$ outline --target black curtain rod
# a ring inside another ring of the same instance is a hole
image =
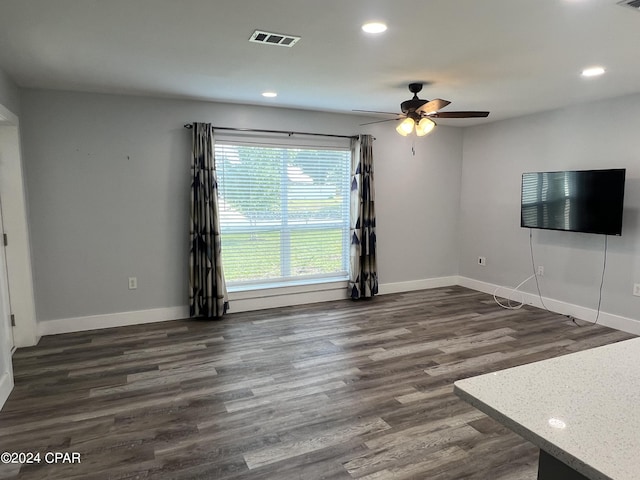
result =
[[[286,134],[290,136],[295,135],[320,136],[324,137],[345,138],[351,139],[358,138],[358,136],[337,135],[333,134],[325,134],[302,132],[293,131],[275,130],[254,129],[246,128],[218,127],[211,127],[215,130],[243,131],[248,132],[267,133]],[[193,128],[193,124],[185,124],[183,128],[191,129]]]

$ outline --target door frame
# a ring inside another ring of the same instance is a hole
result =
[[[0,244],[0,367],[0,410],[8,398],[14,386],[12,359],[12,353],[14,345],[12,328],[10,320],[11,314],[11,308],[6,261],[5,248],[3,244]],[[2,216],[1,197],[0,200],[0,228],[3,225]],[[0,229],[0,233],[4,232],[4,227]]]
[[[13,329],[13,337],[16,348],[36,345],[39,339],[37,328],[34,293],[30,240],[27,215],[26,192],[18,116],[0,104],[0,116],[4,119],[0,124],[0,193],[3,203],[3,220],[5,232],[8,236],[8,245],[5,250],[8,275],[8,287],[11,300],[11,306],[16,325]]]

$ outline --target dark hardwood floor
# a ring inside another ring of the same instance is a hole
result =
[[[80,452],[81,464],[0,465],[0,478],[37,479],[336,479],[531,480],[536,476],[537,449],[452,394],[454,380],[627,339],[633,336],[599,326],[576,326],[565,317],[532,308],[510,311],[499,308],[489,296],[459,286],[385,296],[362,302],[345,301],[228,315],[224,321],[178,321],[45,337],[37,347],[17,350],[14,357],[16,387],[0,415],[0,452]]]

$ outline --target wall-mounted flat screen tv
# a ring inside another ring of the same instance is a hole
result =
[[[612,235],[621,235],[622,227],[623,203],[626,169],[608,169],[602,170],[539,172],[523,173],[522,178],[521,205],[521,226],[527,228],[546,229]]]

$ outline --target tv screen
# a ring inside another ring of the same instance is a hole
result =
[[[621,235],[625,176],[626,169],[610,169],[604,170],[541,172],[523,173],[522,178],[521,205],[521,227],[614,235]]]

